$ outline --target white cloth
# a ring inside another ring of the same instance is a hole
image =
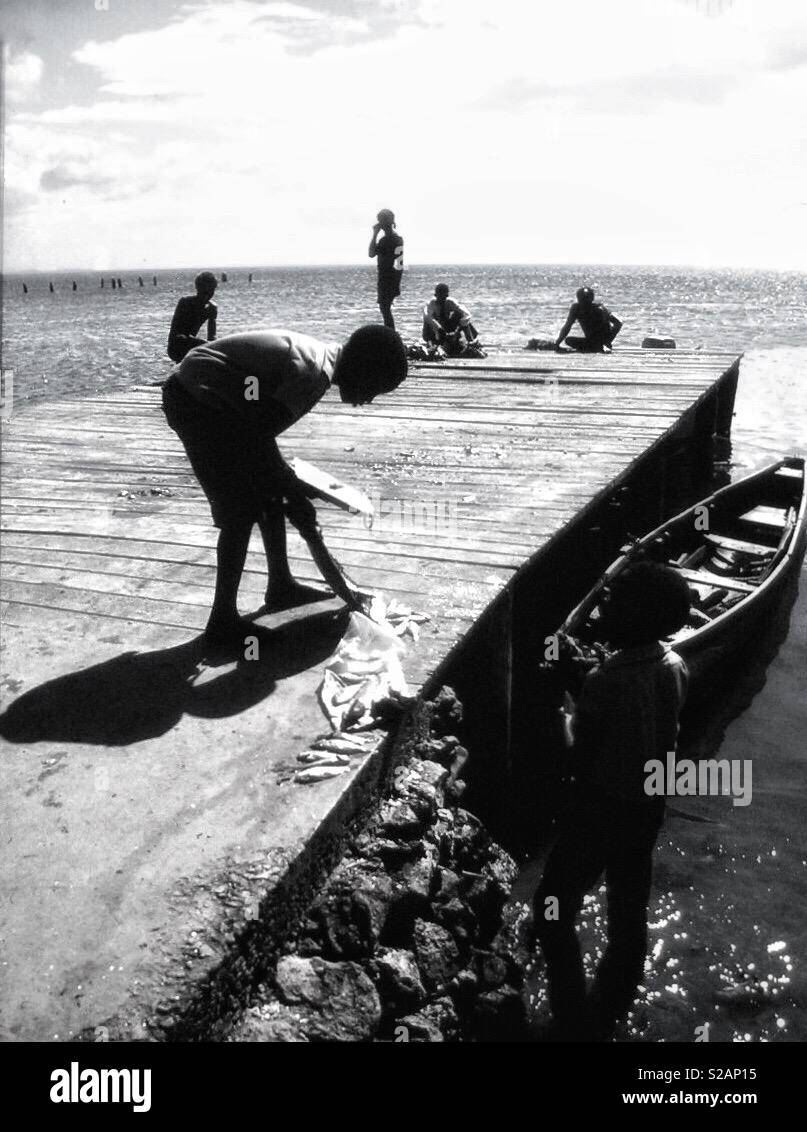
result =
[[[449,297],[442,303],[436,299],[432,299],[424,308],[424,316],[428,321],[436,320],[442,325],[443,320],[455,314],[459,315],[459,325],[464,326],[471,320],[470,312],[462,305]]]

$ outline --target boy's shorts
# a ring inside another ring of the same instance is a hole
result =
[[[603,353],[603,348],[606,343],[602,334],[598,333],[587,337],[579,336],[568,336],[565,340],[565,344],[579,352],[588,353]]]
[[[402,272],[397,271],[388,275],[378,275],[377,286],[377,300],[379,304],[390,303],[401,294],[401,280]]]
[[[278,479],[278,463],[282,462],[273,437],[261,438],[260,442],[249,436],[237,418],[223,410],[214,410],[196,401],[172,375],[163,386],[162,403],[167,422],[180,438],[195,474],[210,504],[213,524],[217,527],[253,523],[277,513],[281,509],[283,492]]]

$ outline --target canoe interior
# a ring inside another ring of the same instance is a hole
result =
[[[639,560],[653,560],[680,570],[690,587],[691,603],[688,623],[668,640],[688,660],[703,650],[719,652],[718,645],[728,646],[742,623],[750,620],[752,612],[760,612],[788,574],[798,568],[805,542],[805,460],[790,456],[724,488],[639,540],[625,550],[565,622],[562,631],[586,643],[604,643],[598,634],[601,602],[606,585],[630,564]]]

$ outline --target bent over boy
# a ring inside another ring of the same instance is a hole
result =
[[[308,544],[315,562],[334,592],[352,606],[359,606],[359,595],[350,587],[324,545],[313,506],[303,485],[280,454],[275,438],[310,411],[333,384],[344,402],[360,406],[397,387],[407,375],[405,347],[395,332],[377,325],[359,328],[343,346],[325,344],[309,336],[283,330],[255,331],[231,335],[192,349],[170,375],[163,389],[163,407],[169,426],[180,436],[194,471],[210,503],[214,526],[219,527],[215,594],[205,633],[210,644],[235,644],[247,630],[237,611],[237,596],[253,524],[260,526],[268,563],[267,608],[275,610],[295,606],[322,594],[296,582],[290,572],[286,547],[285,518],[289,519]]]

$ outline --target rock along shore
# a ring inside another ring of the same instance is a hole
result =
[[[404,722],[396,744],[398,758],[387,790],[349,841],[344,856],[310,906],[296,937],[285,945],[252,1004],[218,1036],[228,1041],[474,1041],[519,1040],[524,1036],[525,1017],[522,994],[526,956],[520,946],[518,925],[505,909],[517,869],[514,860],[489,837],[479,820],[458,805],[464,785],[458,776],[468,755],[454,734],[463,711],[452,691],[444,687],[435,700],[422,705]]]

